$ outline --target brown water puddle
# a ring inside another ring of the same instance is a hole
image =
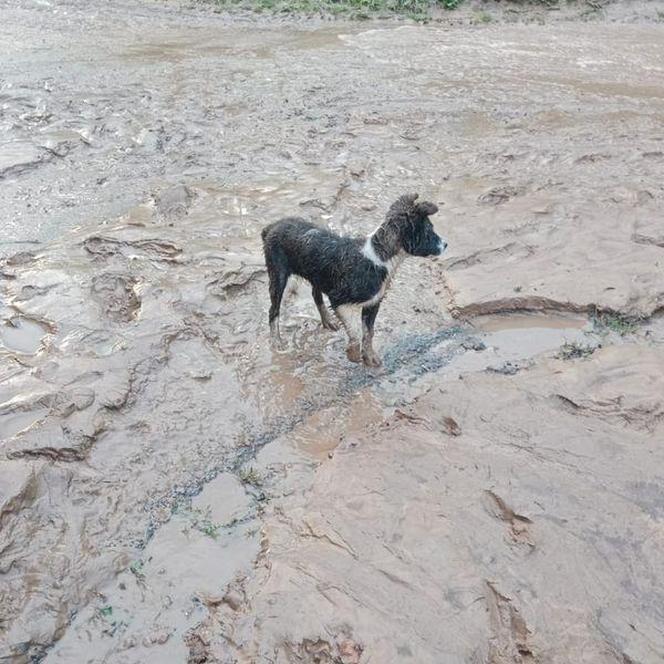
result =
[[[0,326],[0,349],[30,355],[36,354],[41,347],[44,339],[49,331],[43,324],[33,319],[21,316],[16,316],[5,321]]]
[[[339,28],[293,31],[286,40],[274,30],[254,28],[239,30],[242,34],[242,42],[238,44],[238,30],[227,31],[223,28],[211,29],[203,28],[184,35],[177,29],[165,32],[161,35],[139,36],[139,42],[129,46],[123,54],[124,58],[144,62],[180,62],[186,59],[205,57],[219,57],[240,54],[244,57],[268,59],[273,57],[275,49],[284,48],[302,50],[323,49],[340,45]]]
[[[385,416],[385,410],[380,401],[369,391],[361,391],[354,395],[352,403],[346,411],[336,417],[328,411],[322,411],[315,414],[306,420],[302,426],[298,427],[290,438],[290,442],[299,452],[303,453],[317,461],[322,461],[332,457],[337,447],[361,432],[382,422]]]
[[[536,335],[538,330],[563,330],[567,331],[589,329],[588,319],[584,317],[577,317],[569,315],[535,314],[516,314],[490,315],[479,317],[473,320],[473,326],[483,331],[490,333],[524,329],[533,330]]]

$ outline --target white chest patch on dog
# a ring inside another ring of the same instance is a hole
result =
[[[372,236],[368,236],[363,246],[362,250],[362,254],[368,259],[375,264],[381,266],[385,266],[385,264],[380,258],[377,254],[373,245]]]
[[[387,270],[387,275],[382,284],[381,288],[372,299],[359,305],[362,307],[370,306],[382,300],[394,277],[397,270],[405,256],[403,250],[389,259],[383,260],[378,256],[373,245],[372,236],[369,236],[365,242],[362,249],[362,254],[369,260],[378,266],[383,267]]]
[[[403,260],[404,256],[403,252],[400,252],[391,258],[383,261],[377,254],[373,245],[372,236],[371,234],[365,241],[362,249],[362,253],[365,257],[378,266],[386,268],[388,272],[388,278],[392,276]]]

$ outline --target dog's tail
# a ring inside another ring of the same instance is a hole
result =
[[[267,226],[266,226],[261,230],[262,246],[264,255],[266,255],[267,257],[268,244],[267,240],[271,224]]]
[[[270,224],[266,226],[261,230],[261,237],[264,245],[265,243],[268,235],[273,225],[274,224]]]

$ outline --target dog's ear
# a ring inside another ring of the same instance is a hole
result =
[[[436,214],[438,211],[438,207],[434,203],[426,201],[422,201],[416,206],[419,212],[424,216],[430,216]]]
[[[414,204],[417,199],[420,195],[417,193],[413,193],[409,194],[405,194],[401,199],[407,203]]]

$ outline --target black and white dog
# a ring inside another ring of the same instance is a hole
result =
[[[381,302],[399,265],[405,256],[438,256],[446,249],[447,243],[437,235],[429,218],[439,210],[435,204],[424,201],[417,203],[418,194],[402,195],[392,204],[383,223],[367,238],[343,237],[299,218],[285,218],[263,228],[262,235],[271,301],[269,316],[271,335],[278,346],[282,347],[279,328],[279,314],[282,297],[290,275],[301,276],[311,283],[315,302],[324,327],[333,330],[338,329],[323,301],[323,294],[327,295],[333,310],[348,334],[349,342],[346,353],[349,359],[373,367],[380,366],[381,362],[372,347],[374,324]],[[361,308],[362,339],[353,323],[353,314],[358,315]]]

